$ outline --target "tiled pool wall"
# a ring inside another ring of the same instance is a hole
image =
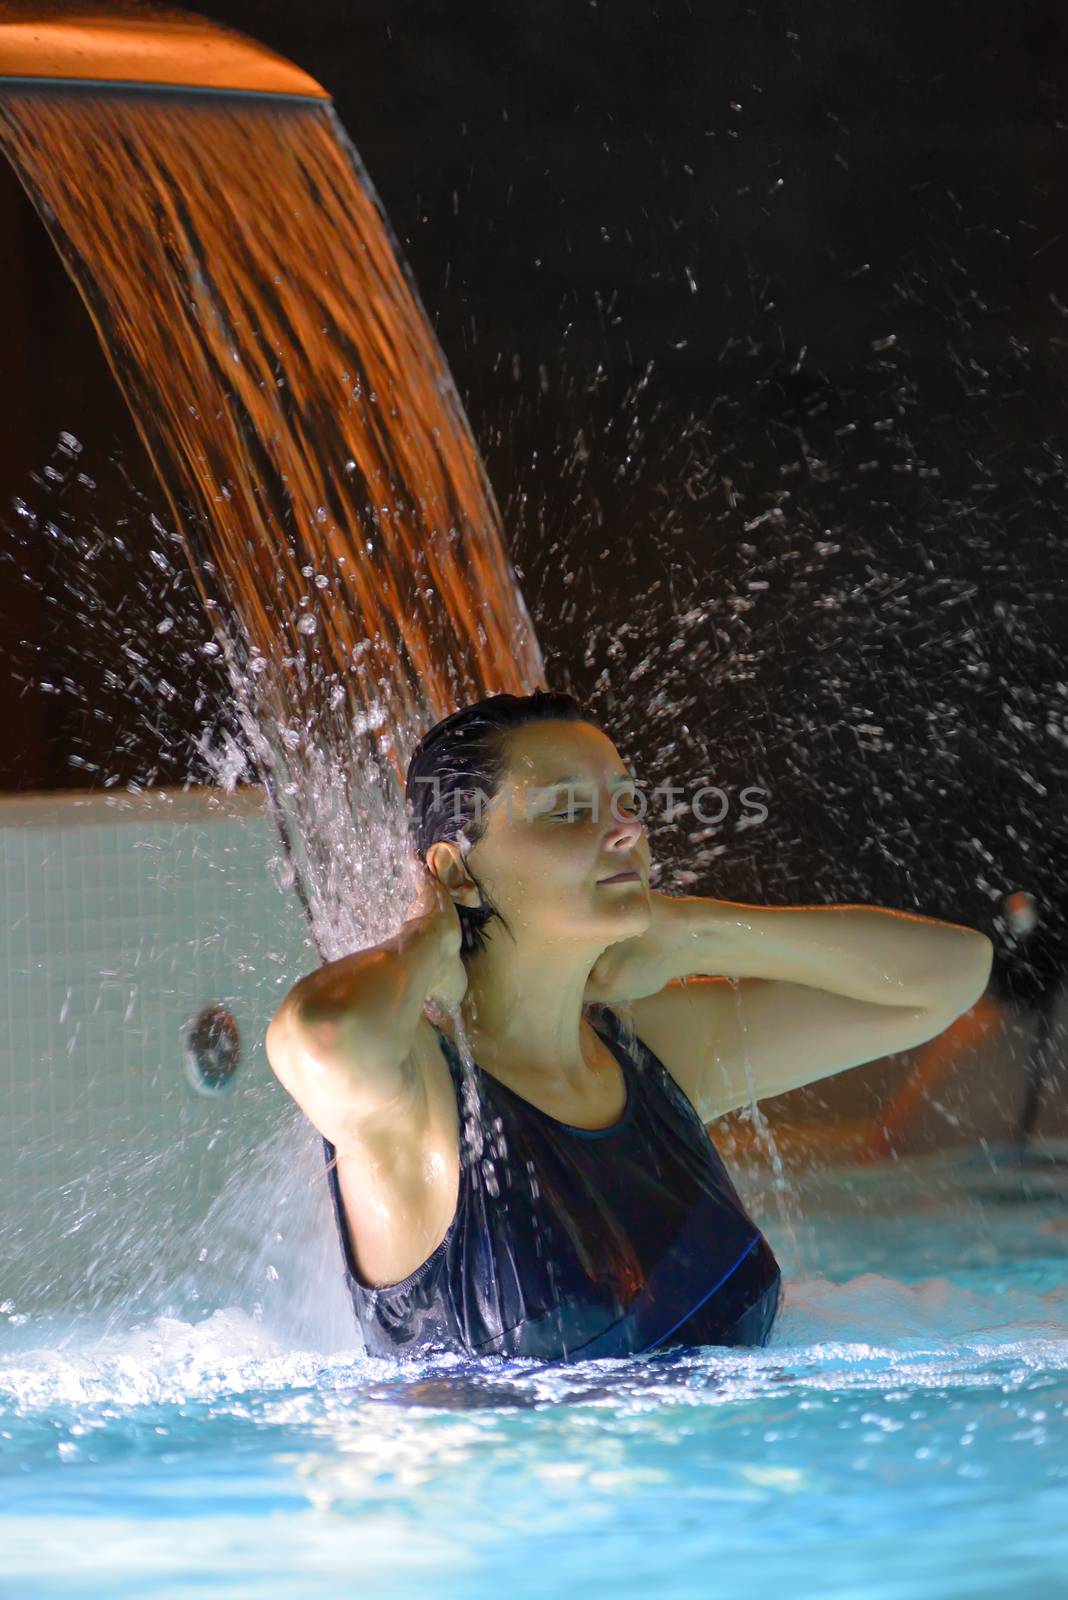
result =
[[[294,1113],[267,1066],[262,1042],[268,1020],[289,986],[315,963],[295,899],[279,891],[269,867],[277,842],[258,793],[223,798],[200,792],[138,798],[74,795],[0,800],[0,877],[6,1001],[0,1047],[0,1299],[18,1306],[79,1305],[122,1290],[129,1271],[144,1272],[145,1248],[131,1233],[160,1227],[192,1238],[232,1170]],[[197,1092],[186,1075],[185,1036],[191,1020],[212,1003],[225,1006],[240,1030],[240,1060],[228,1093],[210,1099]]]

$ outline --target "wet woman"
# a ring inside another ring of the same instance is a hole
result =
[[[769,1244],[748,1215],[705,1126],[731,1110],[931,1039],[974,1003],[987,985],[993,946],[980,931],[895,910],[853,905],[771,908],[654,892],[638,784],[609,737],[569,695],[540,690],[527,697],[500,695],[460,709],[426,733],[409,762],[405,800],[421,885],[418,898],[395,937],[324,966],[295,985],[268,1029],[267,1050],[273,1071],[323,1136],[349,1291],[369,1353],[425,1355],[438,1352],[562,1360],[625,1356],[678,1345],[763,1345],[781,1304],[781,1274]]]

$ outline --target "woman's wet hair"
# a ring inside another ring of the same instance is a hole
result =
[[[498,694],[460,708],[431,727],[420,740],[410,758],[406,776],[405,803],[411,843],[425,866],[428,848],[435,842],[458,842],[464,855],[483,837],[487,824],[486,809],[499,790],[507,773],[506,738],[514,730],[535,721],[592,721],[572,695],[562,691],[536,690],[528,696]],[[468,864],[467,871],[478,887],[481,904],[477,909],[456,904],[462,931],[461,957],[470,956],[485,948],[484,927],[496,916],[508,930],[507,921],[482,890]]]

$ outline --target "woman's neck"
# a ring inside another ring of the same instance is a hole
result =
[[[473,1057],[522,1064],[524,1073],[554,1078],[579,1076],[600,1063],[591,1059],[590,1029],[583,1030],[583,999],[589,972],[601,951],[596,949],[584,954],[571,948],[541,951],[537,960],[511,948],[496,953],[491,944],[468,962],[468,990],[461,1007],[461,1019]]]

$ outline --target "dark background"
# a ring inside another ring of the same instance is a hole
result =
[[[628,4],[249,3],[199,7],[287,54],[327,86],[388,213],[455,376],[489,469],[553,683],[583,695],[648,778],[768,788],[769,819],[760,828],[696,830],[692,819],[653,838],[674,887],[777,902],[848,898],[919,909],[996,929],[1001,895],[1022,886],[1041,898],[1053,964],[1063,959],[1066,752],[1065,353],[1068,348],[1067,20],[1051,3],[636,6]],[[152,587],[137,579],[137,527],[155,493],[85,317],[28,205],[6,173],[0,185],[5,427],[0,449],[0,511],[20,495],[39,512],[58,496],[74,521],[125,533],[120,556],[89,534],[96,594],[143,623],[145,650],[180,692],[147,710],[109,672],[109,646],[63,555],[12,519],[1,628],[14,682],[0,781],[9,790],[185,779],[211,681],[172,669],[151,629]],[[78,439],[79,486],[60,429]],[[187,630],[206,632],[190,597]]]

